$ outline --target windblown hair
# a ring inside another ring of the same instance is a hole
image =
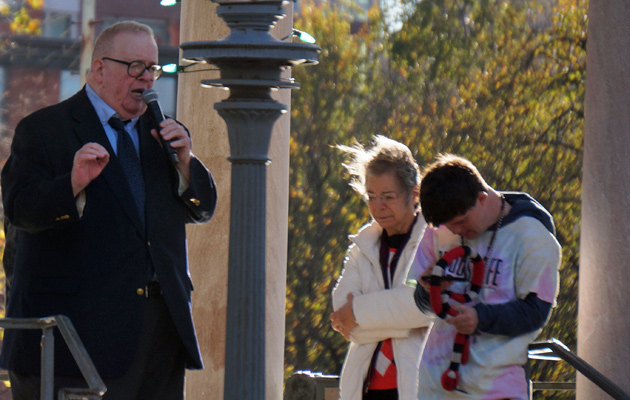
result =
[[[451,154],[439,154],[435,162],[425,168],[420,186],[420,202],[423,215],[427,223],[436,226],[446,223],[456,217],[464,214],[476,204],[479,193],[487,191],[488,187],[485,181],[474,165],[468,159]]]
[[[150,26],[134,21],[121,21],[110,26],[101,32],[95,41],[92,59],[93,60],[108,56],[113,46],[115,37],[121,33],[130,33],[134,34],[143,33],[148,35],[154,39],[154,32]]]
[[[351,176],[350,186],[367,200],[366,187],[367,174],[379,175],[392,172],[407,196],[407,202],[411,197],[413,190],[418,187],[420,180],[420,174],[418,166],[409,148],[403,144],[380,135],[375,135],[372,148],[366,149],[358,143],[352,146],[339,145],[336,147],[348,155],[349,161],[343,164]]]

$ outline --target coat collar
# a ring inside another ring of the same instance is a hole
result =
[[[349,238],[363,253],[370,261],[374,265],[380,266],[379,256],[380,242],[383,230],[381,226],[376,221],[372,220],[361,228],[356,234],[348,236]],[[419,243],[426,226],[421,214],[420,212],[412,229],[411,235],[404,249],[411,248],[416,248]]]

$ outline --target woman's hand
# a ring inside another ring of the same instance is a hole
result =
[[[355,320],[352,308],[353,298],[354,297],[352,293],[349,293],[347,297],[348,302],[338,310],[334,312],[330,315],[331,325],[334,330],[341,333],[345,337],[346,341],[350,339],[350,333],[352,329],[358,325]]]

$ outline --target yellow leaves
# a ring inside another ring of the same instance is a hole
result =
[[[4,3],[5,4],[0,5],[0,15],[4,16],[8,16],[10,13],[10,7],[8,4]]]
[[[40,22],[38,19],[32,19],[28,22],[27,27],[27,31],[33,33],[41,33]]]
[[[33,9],[36,10],[38,10],[42,8],[44,4],[44,0],[26,0],[28,5]]]
[[[15,34],[24,34],[37,35],[41,34],[41,29],[40,20],[31,16],[29,10],[25,7],[21,7],[18,11],[14,13],[13,18],[9,26],[12,33]]]
[[[372,20],[376,19],[380,17],[380,11],[378,7],[371,7],[368,11],[368,18]]]

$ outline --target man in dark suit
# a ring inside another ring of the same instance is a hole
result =
[[[10,157],[2,172],[2,193],[6,216],[18,229],[13,285],[7,312],[7,317],[30,318],[63,314],[70,318],[108,388],[105,399],[183,399],[185,368],[203,368],[191,314],[191,280],[188,272],[185,223],[201,223],[210,220],[216,205],[216,189],[211,175],[191,151],[191,138],[183,126],[171,119],[162,122],[159,131],[154,128],[140,95],[160,76],[157,46],[150,27],[133,22],[122,22],[106,29],[97,39],[86,86],[70,99],[27,116],[17,126]],[[14,400],[39,398],[40,331],[6,330],[0,366],[9,370]],[[78,369],[60,337],[55,344],[55,388],[85,386]],[[169,141],[176,150],[180,162],[171,163],[157,135]]]

